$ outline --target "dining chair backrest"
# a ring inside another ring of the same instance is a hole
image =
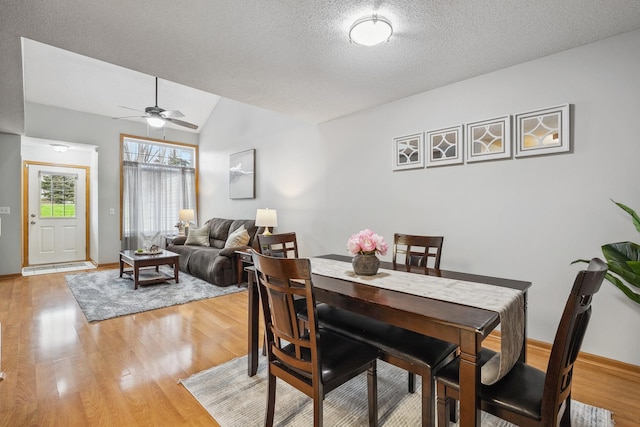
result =
[[[591,316],[591,304],[593,296],[600,288],[608,268],[607,264],[599,259],[595,258],[590,261],[588,268],[578,273],[567,301],[556,333],[547,368],[544,388],[542,408],[543,419],[554,419],[560,407],[571,394],[573,367],[581,347],[584,336]]]
[[[267,356],[270,363],[274,363],[283,369],[295,371],[299,375],[291,375],[295,380],[295,387],[310,390],[312,378],[319,374],[319,364],[317,356],[317,322],[313,308],[315,300],[311,279],[311,268],[309,259],[281,259],[253,253],[253,258],[258,278],[259,292],[263,310],[267,348]],[[295,297],[303,297],[312,305],[307,304],[308,319],[306,328],[302,327],[298,319],[294,304]]]
[[[400,266],[405,266],[406,270],[411,266],[416,266],[428,268],[439,269],[440,267],[441,254],[444,236],[424,236],[395,233],[394,236],[392,259],[393,268],[396,269]]]
[[[265,235],[263,234],[258,235],[258,252],[264,255],[283,258],[299,258],[296,235],[295,231],[294,232],[285,233]]]

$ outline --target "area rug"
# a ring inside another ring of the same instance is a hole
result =
[[[221,365],[201,372],[180,381],[197,400],[222,427],[247,426],[263,425],[266,403],[266,361],[262,357],[255,377],[247,377],[247,357],[243,356]],[[405,371],[384,362],[378,360],[378,417],[380,426],[421,426],[420,391],[413,394],[407,393],[407,376]],[[368,426],[366,379],[366,372],[327,394],[324,403],[324,426]],[[277,380],[275,426],[312,426],[312,403],[310,399],[281,380]],[[611,412],[573,401],[572,406],[572,426],[577,427],[613,427]],[[513,425],[483,412],[481,425],[491,427],[514,427]]]
[[[161,308],[238,292],[245,289],[233,285],[226,287],[216,286],[182,272],[179,273],[179,284],[174,283],[172,279],[163,283],[148,285],[141,285],[135,291],[133,280],[126,274],[119,278],[119,269],[65,275],[67,284],[89,322],[98,321],[120,316]],[[161,266],[160,271],[173,276],[173,270],[167,266]]]

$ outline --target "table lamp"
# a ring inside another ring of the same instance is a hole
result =
[[[268,209],[257,209],[255,224],[258,227],[264,227],[263,235],[268,235],[273,234],[269,231],[269,227],[273,227],[277,226],[277,214],[276,210],[272,210],[267,208]]]
[[[181,209],[179,213],[179,221],[180,221],[184,228],[184,235],[188,235],[188,230],[190,222],[194,219],[194,210],[192,209]]]

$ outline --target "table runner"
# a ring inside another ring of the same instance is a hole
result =
[[[488,385],[495,383],[511,369],[519,357],[522,348],[524,324],[524,295],[522,291],[493,285],[450,279],[395,270],[381,269],[373,276],[359,276],[354,273],[351,264],[346,262],[321,258],[312,258],[312,273],[320,275],[356,282],[367,285],[444,301],[490,310],[498,313],[500,317],[501,337],[501,352],[488,361],[481,369],[481,383]]]

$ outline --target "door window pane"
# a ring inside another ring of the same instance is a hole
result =
[[[39,210],[41,218],[75,218],[76,212],[76,187],[77,175],[72,175],[49,173],[40,173],[40,203]]]

